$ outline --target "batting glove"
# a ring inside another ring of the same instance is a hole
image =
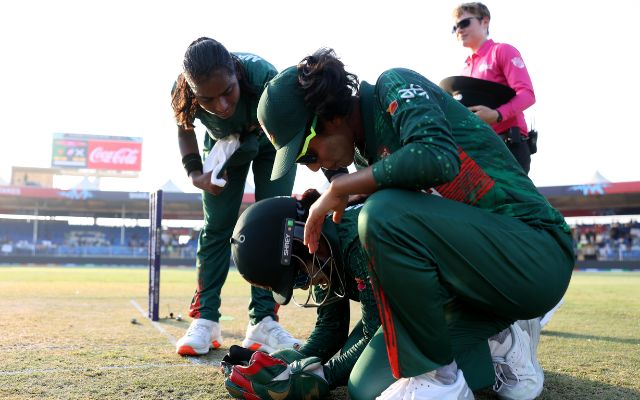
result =
[[[319,357],[308,357],[288,364],[281,360],[259,352],[253,355],[249,366],[245,367],[238,365],[233,367],[230,375],[225,381],[226,388],[233,397],[241,399],[286,400],[303,399],[314,400],[326,398],[329,394],[329,387],[324,375],[323,366]]]
[[[250,361],[251,357],[255,351],[240,346],[232,345],[229,350],[229,351],[223,358],[220,364],[221,370],[225,377],[229,376],[234,365],[248,365]]]
[[[295,361],[308,357],[302,353],[294,349],[290,348],[286,348],[270,353],[270,356],[281,360],[289,364],[293,363]]]

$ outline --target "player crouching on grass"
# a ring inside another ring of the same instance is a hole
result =
[[[284,305],[292,299],[299,307],[317,307],[317,318],[314,330],[304,345],[297,350],[286,350],[270,354],[255,352],[248,366],[235,365],[225,383],[232,397],[246,399],[318,399],[327,396],[332,388],[346,385],[356,362],[381,324],[368,274],[366,257],[358,239],[357,222],[361,204],[347,208],[340,225],[326,219],[319,250],[311,255],[301,241],[309,205],[320,196],[316,190],[308,190],[299,201],[294,198],[282,197],[263,200],[251,205],[239,218],[231,239],[232,256],[240,274],[253,285],[271,289],[277,302]],[[361,302],[362,318],[349,334],[350,311],[349,300]],[[371,398],[375,394],[365,392],[361,398]]]
[[[370,194],[358,217],[358,234],[366,253],[371,281],[381,316],[383,333],[374,336],[358,360],[348,381],[351,398],[360,398],[359,387],[377,388],[381,399],[472,399],[471,391],[493,385],[500,399],[532,399],[539,395],[543,387],[543,372],[535,356],[540,323],[536,317],[554,307],[567,289],[575,260],[570,230],[561,214],[541,195],[504,144],[487,124],[423,75],[399,67],[382,72],[373,84],[358,80],[329,49],[321,49],[271,79],[263,91],[258,106],[258,120],[277,150],[271,178],[276,179],[303,162],[313,171],[356,164],[357,172],[337,176],[310,209],[304,228],[304,244],[315,254],[329,213],[339,223],[350,195]],[[374,355],[394,373],[382,374]],[[525,332],[516,321],[534,319]]]

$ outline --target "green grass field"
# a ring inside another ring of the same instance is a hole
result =
[[[191,269],[163,269],[161,276],[160,322],[153,324],[143,316],[147,308],[147,270],[140,268],[95,268],[2,266],[0,273],[0,399],[227,399],[223,378],[216,366],[230,344],[239,344],[244,336],[249,288],[236,272],[231,272],[223,291],[222,324],[225,343],[223,349],[198,358],[183,358],[175,354],[173,345],[188,326],[187,308],[194,290],[195,271]],[[640,399],[640,273],[575,273],[565,299],[565,303],[542,333],[539,355],[547,379],[541,399]],[[315,311],[286,306],[280,312],[282,324],[295,336],[303,338],[309,334],[315,319]],[[333,391],[333,399],[347,399],[346,390]],[[477,399],[495,399],[488,390],[476,394]],[[358,304],[352,304],[352,322],[359,318]],[[184,316],[182,321],[166,318],[171,313]]]

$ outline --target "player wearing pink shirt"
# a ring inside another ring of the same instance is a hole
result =
[[[512,153],[523,168],[528,174],[530,166],[530,157],[532,150],[527,127],[523,111],[535,103],[535,96],[530,78],[525,64],[518,50],[509,44],[495,42],[488,38],[489,32],[490,14],[488,9],[483,3],[463,3],[455,9],[453,13],[455,24],[452,30],[464,47],[469,48],[471,53],[466,60],[462,75],[499,83],[514,89],[516,94],[510,101],[494,109],[483,105],[478,105],[469,107],[476,115],[489,124],[504,139]]]

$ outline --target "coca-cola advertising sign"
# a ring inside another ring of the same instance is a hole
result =
[[[141,171],[142,139],[135,137],[103,136],[76,134],[64,134],[56,133],[53,138],[52,167],[94,169],[92,170]]]
[[[98,141],[91,141],[89,144],[87,160],[87,168],[91,169],[110,170],[140,171],[141,167],[141,143],[118,142]]]

